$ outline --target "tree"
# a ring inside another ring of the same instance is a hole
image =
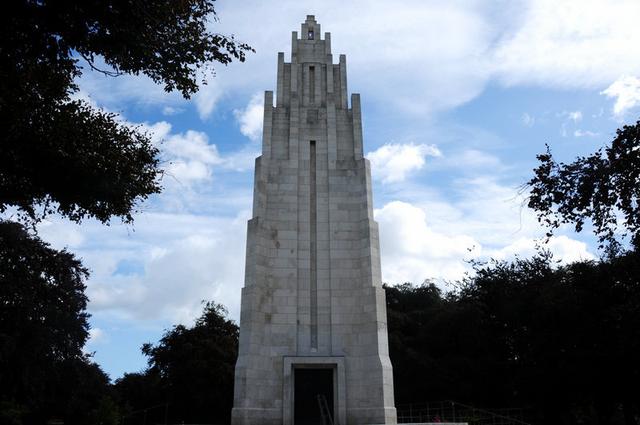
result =
[[[79,91],[75,81],[88,65],[91,70],[115,77],[124,74],[144,74],[169,91],[179,91],[186,99],[198,90],[200,69],[211,75],[213,62],[227,64],[233,60],[243,61],[249,46],[209,30],[209,19],[215,19],[214,0],[89,0],[78,2],[50,0],[16,0],[7,6],[0,18],[0,124],[3,130],[0,140],[0,213],[17,211],[17,220],[31,225],[31,232],[18,224],[0,221],[0,367],[0,416],[3,421],[38,423],[53,415],[71,423],[113,422],[113,407],[106,388],[109,378],[80,351],[87,340],[88,325],[83,284],[89,273],[70,252],[54,250],[35,236],[35,223],[55,212],[77,223],[89,217],[107,224],[114,216],[131,223],[137,203],[160,191],[158,150],[143,132],[119,121],[116,115],[95,108],[74,96]]]
[[[89,420],[91,412],[100,401],[108,399],[108,377],[81,351],[88,337],[89,327],[84,282],[88,275],[87,271],[71,253],[52,249],[37,237],[29,233],[21,224],[0,220],[0,321],[0,416],[5,423],[42,423],[50,417],[66,418],[66,423],[97,423]]]
[[[160,190],[158,152],[146,134],[117,121],[116,116],[94,108],[83,101],[70,99],[78,89],[74,81],[83,71],[81,57],[92,70],[112,76],[124,74],[145,74],[168,91],[177,90],[186,98],[198,90],[198,69],[206,67],[211,71],[211,62],[226,64],[235,59],[242,61],[250,47],[229,37],[208,31],[208,19],[215,18],[214,0],[106,0],[89,0],[78,2],[47,0],[19,0],[11,3],[0,17],[0,124],[3,130],[0,140],[0,213],[11,207],[17,208],[23,220],[34,222],[55,211],[76,222],[90,216],[106,223],[113,215],[130,223],[135,204]],[[100,57],[106,66],[101,70]]]
[[[390,354],[394,367],[394,385],[397,404],[449,399],[481,407],[528,407],[526,422],[564,424],[584,423],[637,425],[640,393],[636,384],[640,378],[640,367],[636,360],[640,355],[640,253],[628,252],[614,258],[598,262],[588,261],[559,267],[549,254],[543,252],[532,258],[475,264],[475,273],[459,284],[459,290],[444,296],[432,285],[387,287]]]
[[[233,400],[233,378],[238,346],[238,325],[226,318],[226,310],[220,305],[208,301],[202,314],[192,327],[178,325],[166,332],[160,341],[155,345],[148,343],[143,345],[142,351],[148,357],[149,367],[144,374],[128,374],[116,382],[116,388],[124,402],[129,402],[128,409],[133,412],[148,410],[148,421],[155,419],[161,421],[166,413],[169,420],[175,422],[183,421],[187,423],[225,423],[229,421]],[[167,406],[167,412],[163,409],[149,410],[155,406]]]
[[[640,247],[640,120],[635,125],[627,126],[617,130],[617,134],[611,145],[585,157],[579,157],[573,162],[568,164],[555,162],[548,145],[546,153],[536,156],[541,164],[534,170],[535,176],[527,183],[531,190],[528,206],[537,212],[539,221],[544,223],[549,229],[549,235],[562,224],[569,223],[573,224],[578,232],[582,230],[586,221],[590,220],[602,246],[609,245],[615,252],[619,246],[621,237],[628,236],[636,247]]]

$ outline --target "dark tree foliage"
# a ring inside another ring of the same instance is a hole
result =
[[[202,316],[197,319],[193,327],[179,325],[168,331],[156,345],[144,344],[141,351],[149,358],[149,368],[142,374],[128,374],[116,382],[116,388],[128,413],[126,423],[137,423],[146,409],[147,421],[165,421],[165,414],[169,423],[229,423],[233,399],[233,380],[238,342],[238,326],[226,318],[226,312],[221,305],[209,302],[205,306]]]
[[[155,421],[151,423],[164,423],[165,410],[168,413],[169,408],[165,392],[161,384],[159,373],[148,369],[142,372],[132,373],[125,373],[123,377],[117,379],[114,386],[114,390],[117,395],[119,405],[123,420],[121,425],[128,424],[139,424],[145,416],[150,419]]]
[[[640,253],[629,252],[600,263],[586,262],[556,267],[547,253],[528,259],[477,265],[475,275],[462,283],[461,291],[443,297],[435,287],[406,285],[387,288],[390,352],[393,367],[397,404],[432,400],[450,399],[478,406],[527,408],[530,422],[536,424],[616,424],[637,425],[640,405],[640,391],[637,385],[640,374],[640,279]]]
[[[73,80],[82,73],[80,56],[94,69],[99,69],[97,58],[102,58],[107,67],[104,74],[116,76],[125,73],[146,75],[169,91],[177,90],[187,98],[198,89],[197,70],[213,61],[226,64],[235,59],[243,61],[249,47],[229,37],[209,32],[206,21],[215,15],[213,0],[127,0],[121,1],[85,0],[76,2],[52,0],[16,0],[9,3],[0,17],[0,124],[3,130],[0,140],[0,213],[10,207],[18,207],[22,220],[35,221],[55,211],[77,222],[90,216],[106,223],[113,215],[127,222],[132,221],[132,210],[137,202],[160,190],[159,181],[158,152],[146,135],[117,121],[115,115],[97,110],[81,100],[71,101],[70,96],[78,90]]]
[[[620,245],[616,232],[625,231],[635,245],[640,243],[640,120],[635,125],[627,126],[617,130],[617,134],[611,145],[588,156],[578,158],[573,162],[568,164],[555,162],[548,146],[546,153],[536,156],[541,164],[534,170],[535,176],[527,183],[531,190],[528,206],[537,212],[539,221],[545,224],[550,230],[549,235],[562,224],[572,223],[577,231],[581,231],[585,223],[589,220],[593,223],[594,231],[599,238],[602,246],[608,245],[614,249]]]
[[[386,287],[390,356],[394,371],[394,385],[397,404],[442,400],[454,400],[482,406],[509,405],[505,400],[509,395],[501,378],[506,377],[504,358],[501,345],[496,343],[496,337],[484,327],[482,309],[472,301],[462,302],[451,294],[444,296],[434,284],[419,286],[406,285]]]
[[[102,401],[107,402],[109,381],[105,374],[83,354],[82,349],[88,337],[88,316],[86,309],[87,298],[84,293],[87,271],[71,253],[52,249],[17,223],[0,221],[0,420],[4,423],[41,423],[52,417],[63,418],[67,423],[92,424],[91,416],[100,416],[94,410]]]

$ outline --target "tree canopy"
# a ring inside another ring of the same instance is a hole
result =
[[[105,222],[114,216],[130,222],[136,203],[160,191],[158,151],[146,134],[117,120],[115,115],[94,108],[85,101],[71,98],[78,90],[75,80],[83,71],[83,64],[106,75],[145,74],[168,91],[177,90],[186,98],[198,90],[198,68],[212,68],[211,62],[226,64],[235,59],[242,61],[250,47],[229,37],[209,31],[209,19],[215,19],[214,0],[144,0],[67,2],[52,0],[22,0],[13,2],[0,17],[0,124],[4,130],[0,138],[0,213],[10,207],[18,208],[22,219],[34,222],[51,213],[56,212],[74,221],[89,217]]]
[[[390,355],[393,366],[396,402],[401,410],[403,404],[448,399],[483,407],[520,407],[526,410],[526,422],[564,424],[586,423],[638,425],[640,392],[635,384],[640,377],[640,368],[636,360],[640,354],[640,256],[633,251],[615,258],[599,262],[584,262],[558,267],[547,253],[532,258],[493,262],[477,266],[475,275],[463,281],[459,291],[443,295],[434,285],[420,286],[404,285],[387,288]]]
[[[126,404],[127,418],[124,423],[135,423],[140,418],[136,414],[154,406],[165,407],[148,412],[147,417],[150,422],[155,417],[159,421],[166,417],[173,423],[229,423],[233,399],[233,380],[239,334],[238,325],[226,318],[226,312],[221,305],[210,302],[205,304],[203,312],[192,327],[178,325],[167,331],[157,344],[143,344],[142,351],[148,358],[149,367],[143,374],[128,374],[117,381],[115,386],[122,399]]]
[[[609,146],[603,148],[588,156],[580,157],[568,164],[556,162],[548,146],[546,153],[536,156],[541,164],[534,170],[535,176],[527,183],[531,190],[528,205],[537,212],[539,221],[545,224],[549,229],[549,235],[562,224],[570,223],[574,225],[577,232],[581,231],[587,221],[591,222],[602,246],[609,245],[615,249],[625,235],[631,238],[632,243],[640,247],[640,120],[634,125],[626,125],[617,130],[616,136]]]
[[[109,378],[81,351],[87,340],[89,327],[84,283],[89,273],[70,252],[54,250],[19,224],[0,221],[0,311],[0,412],[0,422],[13,424],[30,423],[38,424],[52,418],[59,418],[70,424],[98,424],[100,415],[95,408],[102,403],[109,403]]]
[[[29,230],[22,225],[0,219],[0,423],[39,424],[53,418],[71,424],[117,423],[117,417],[108,376],[81,351],[88,338],[85,286],[88,272],[71,252],[54,250],[35,235],[35,223],[55,212],[77,223],[91,217],[107,224],[114,216],[130,223],[140,202],[161,190],[159,152],[147,134],[120,119],[116,114],[105,112],[80,99],[77,80],[83,72],[99,72],[113,78],[123,74],[145,75],[168,91],[177,91],[188,99],[213,71],[213,64],[227,64],[233,60],[244,61],[250,46],[210,30],[216,18],[213,0],[88,0],[84,1],[18,0],[8,3],[0,16],[0,141],[0,213],[12,213],[12,219],[29,225]]]

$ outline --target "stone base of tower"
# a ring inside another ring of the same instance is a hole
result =
[[[394,405],[392,368],[387,349],[385,294],[382,286],[374,286],[334,290],[332,326],[329,336],[335,351],[324,355],[316,352],[306,351],[300,355],[296,354],[297,315],[289,325],[272,323],[287,303],[278,301],[279,288],[275,285],[269,288],[254,285],[243,288],[241,321],[244,325],[240,334],[241,348],[236,367],[234,391],[235,405],[232,414],[232,425],[294,425],[306,422],[296,419],[296,414],[307,409],[318,415],[318,403],[314,396],[319,392],[324,394],[335,425],[397,424]],[[314,372],[327,378],[320,390],[313,384],[313,399],[301,408],[299,402],[304,395],[296,385],[311,380]],[[265,313],[260,312],[261,308],[270,310],[270,323],[266,324]],[[288,291],[283,291],[285,298],[291,297]]]
[[[279,363],[280,367],[269,370],[255,368],[257,358],[246,356],[241,358],[236,371],[236,398],[243,401],[232,410],[232,425],[294,425],[306,422],[304,416],[319,416],[318,404],[315,395],[327,390],[326,396],[334,425],[344,425],[397,424],[396,410],[393,406],[393,388],[389,380],[392,374],[388,357],[373,356],[358,357],[330,356],[291,356],[273,357],[262,365]],[[299,398],[304,397],[304,390],[299,387],[300,382],[309,387],[310,377],[315,373],[324,374],[328,381],[328,388],[313,387],[311,403],[299,405]],[[252,368],[247,368],[246,364],[253,364]]]
[[[396,407],[386,407],[384,408],[363,408],[347,409],[347,419],[346,423],[337,421],[333,421],[337,425],[393,425],[397,424]],[[233,408],[232,413],[232,425],[285,425],[288,423],[283,420],[283,413],[280,409],[256,408]],[[290,421],[289,424],[295,425],[294,421]]]
[[[232,408],[232,425],[282,425],[282,413],[281,409],[276,409],[260,408],[254,407],[256,408]]]
[[[346,424],[337,421],[333,423],[344,425],[393,425],[397,424],[396,407],[387,407],[385,408],[373,408],[351,409],[347,411],[348,418]],[[232,425],[284,425],[285,423],[282,418],[282,411],[279,409],[255,408],[233,408],[232,413]],[[467,425],[466,424],[454,424],[457,425]]]
[[[396,407],[386,407],[384,408],[373,408],[351,409],[348,413],[348,417],[347,424],[349,425],[353,424],[372,425],[386,425],[397,424]]]

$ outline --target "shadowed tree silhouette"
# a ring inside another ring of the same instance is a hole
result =
[[[233,378],[237,351],[239,330],[235,323],[226,318],[226,310],[221,305],[209,302],[204,305],[204,311],[192,327],[178,325],[166,332],[157,345],[148,343],[143,345],[142,352],[148,357],[149,367],[143,374],[129,374],[117,381],[115,386],[128,410],[132,412],[143,410],[153,406],[168,406],[166,411],[162,408],[148,411],[147,420],[164,420],[165,414],[171,423],[229,423],[233,399]],[[124,423],[136,423],[136,415],[129,415],[130,420]]]
[[[0,139],[0,213],[10,207],[18,208],[21,219],[34,222],[55,211],[77,222],[90,216],[106,223],[113,215],[132,222],[132,211],[138,201],[160,191],[158,152],[146,134],[119,121],[115,115],[94,108],[84,101],[70,99],[79,90],[74,81],[83,72],[81,58],[92,69],[107,75],[145,74],[168,91],[177,90],[186,98],[198,90],[197,73],[200,68],[212,70],[212,62],[226,64],[235,59],[242,61],[250,47],[230,37],[210,32],[207,21],[215,17],[214,0],[145,0],[64,2],[52,0],[19,0],[11,3],[0,17],[0,124],[3,129]]]
[[[594,232],[599,238],[602,247],[608,246],[613,254],[619,251],[621,237],[628,236],[636,247],[640,248],[640,120],[634,125],[626,125],[617,130],[616,137],[607,148],[600,149],[591,155],[580,157],[568,164],[555,162],[548,145],[546,153],[537,156],[540,164],[534,171],[534,176],[526,186],[531,189],[528,206],[537,212],[539,221],[549,228],[549,235],[562,224],[568,223],[574,225],[576,231],[580,232],[588,220],[594,225]]]
[[[84,282],[89,273],[70,252],[54,250],[19,224],[0,221],[0,371],[0,422],[37,424],[54,417],[63,419],[70,424],[92,424],[105,419],[104,414],[96,410],[97,406],[111,403],[108,378],[81,350],[87,340],[89,327]]]

